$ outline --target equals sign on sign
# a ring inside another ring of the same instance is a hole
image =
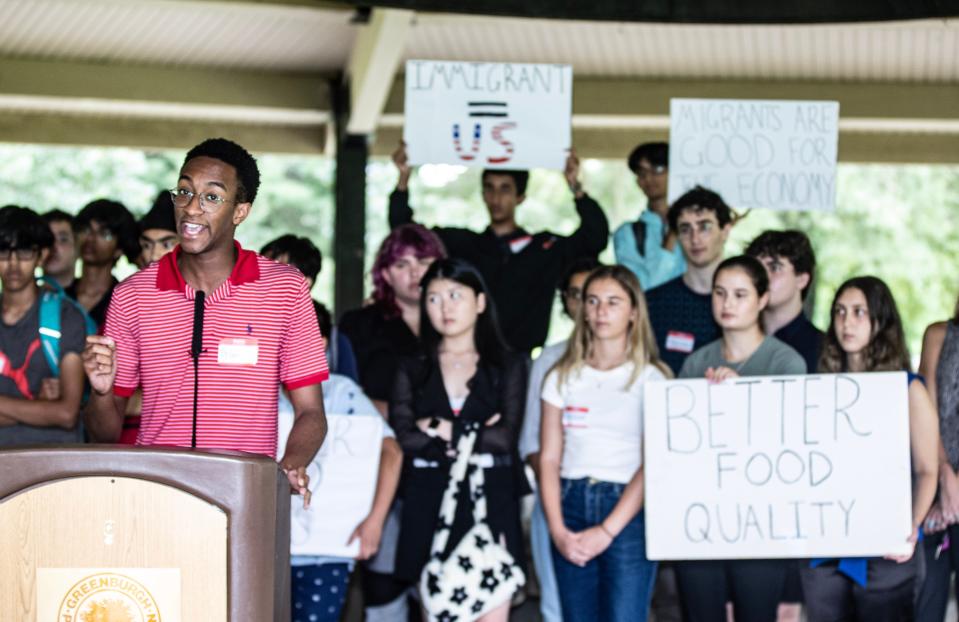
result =
[[[507,102],[483,101],[477,102],[468,102],[469,117],[473,118],[480,117],[507,117]]]

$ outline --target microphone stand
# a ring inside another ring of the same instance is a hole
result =
[[[199,356],[202,351],[202,338],[205,292],[199,290],[195,292],[193,333],[191,351],[191,357],[193,361],[194,377],[193,409],[192,416],[192,428],[191,447],[195,449],[197,445],[197,424],[198,402],[199,366]]]

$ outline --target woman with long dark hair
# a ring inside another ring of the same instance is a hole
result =
[[[820,358],[819,371],[829,373],[888,371],[911,371],[911,364],[898,309],[888,286],[877,277],[863,276],[848,280],[839,287],[832,304],[831,321]],[[831,560],[801,569],[807,616],[810,621],[857,620],[872,622],[898,622],[914,619],[915,582],[919,568],[917,557],[912,549],[908,554],[866,559],[865,576],[854,579],[839,567],[839,560]],[[910,373],[908,379],[910,444],[913,470],[912,533],[908,541],[914,548],[920,525],[932,504],[936,491],[939,433],[935,409],[921,378]]]
[[[581,304],[576,314],[574,332],[562,357],[543,382],[540,467],[541,496],[554,546],[554,563],[563,619],[567,622],[621,622],[646,620],[657,564],[646,559],[642,456],[644,387],[647,382],[666,379],[672,374],[659,357],[640,284],[634,274],[625,266],[603,266],[591,271],[584,284]]]
[[[405,455],[400,487],[404,503],[395,573],[399,580],[417,581],[430,555],[431,545],[440,524],[438,516],[460,436],[472,425],[480,425],[470,464],[482,470],[486,502],[486,522],[496,541],[502,543],[522,569],[524,552],[519,510],[520,497],[530,492],[519,460],[517,447],[525,400],[526,368],[524,357],[507,351],[498,329],[495,310],[484,281],[476,269],[462,260],[447,259],[434,262],[422,279],[420,334],[423,353],[400,362],[390,405],[390,420]],[[465,487],[460,489],[445,553],[454,550],[474,524],[474,495]],[[508,597],[480,619],[506,621],[509,609]]]
[[[765,335],[761,322],[761,314],[769,299],[769,282],[767,270],[758,259],[747,256],[737,256],[725,260],[718,266],[713,278],[712,313],[721,330],[721,338],[698,349],[686,359],[679,374],[679,378],[703,378],[716,383],[737,377],[806,374],[805,360],[792,348],[774,337]],[[786,580],[789,560],[773,559],[734,559],[730,560],[687,561],[677,562],[677,575],[683,607],[689,622],[724,622],[727,616],[726,601],[731,598],[736,622],[767,622],[776,619],[778,606]]]

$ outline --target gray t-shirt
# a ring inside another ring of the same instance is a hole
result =
[[[733,363],[725,360],[722,354],[722,339],[717,339],[698,349],[687,357],[678,376],[680,378],[704,378],[708,368],[723,366],[733,369],[741,376],[801,375],[806,373],[806,364],[802,356],[791,347],[773,336],[767,336],[756,351],[744,362]]]
[[[37,302],[12,326],[0,321],[0,349],[6,358],[0,379],[0,395],[21,399],[30,399],[18,387],[16,381],[9,376],[9,372],[26,366],[25,372],[26,386],[31,396],[39,395],[42,379],[54,377],[41,348],[36,346],[28,361],[27,355],[34,341],[39,341],[39,296]],[[57,427],[39,427],[22,424],[0,427],[0,446],[14,446],[34,444],[83,442],[79,424],[70,430]],[[61,301],[60,353],[61,360],[68,352],[80,353],[84,346],[86,334],[85,321],[80,311],[69,301]]]

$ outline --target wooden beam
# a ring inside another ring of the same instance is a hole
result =
[[[232,107],[271,108],[329,112],[328,76],[318,73],[238,71],[215,68],[174,68],[106,63],[49,61],[0,58],[0,96],[9,95],[62,98],[66,100],[107,100]]]
[[[373,9],[369,22],[360,31],[353,47],[348,69],[351,102],[347,132],[351,134],[363,135],[372,133],[376,128],[406,46],[409,31],[414,12],[394,9]]]
[[[287,153],[320,155],[324,153],[326,134],[324,127],[258,125],[216,122],[197,122],[137,119],[122,119],[103,117],[11,113],[0,115],[0,142],[85,146],[125,147],[148,149],[187,149],[207,138],[222,136],[235,141],[255,153]]]

